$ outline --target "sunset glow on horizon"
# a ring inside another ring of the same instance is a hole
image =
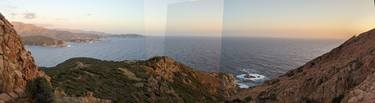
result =
[[[168,0],[72,0],[0,0],[0,12],[12,21],[17,21],[34,24],[50,28],[71,29],[112,33],[135,33],[146,34],[152,36],[173,36],[179,33],[183,36],[206,36],[225,37],[229,36],[244,37],[265,37],[288,38],[313,38],[346,39],[358,34],[369,30],[375,28],[375,9],[373,0],[316,0],[312,1],[290,0],[266,0]]]

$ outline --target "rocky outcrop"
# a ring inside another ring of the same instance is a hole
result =
[[[358,36],[352,38],[340,46],[334,49],[328,53],[315,59],[310,62],[275,79],[268,81],[264,84],[250,89],[244,90],[235,97],[234,101],[241,102],[264,103],[362,103],[375,102],[375,82],[375,30],[370,30],[370,31],[363,33]]]
[[[13,27],[0,13],[0,102],[2,101],[6,101],[10,99],[14,98],[23,93],[25,87],[28,80],[30,80],[38,76],[42,76],[45,74],[44,73],[38,70],[30,53],[30,52],[26,51],[21,41],[19,36],[13,28]]]
[[[154,78],[159,81],[163,81],[163,80],[174,83],[178,84],[179,83],[181,84],[185,84],[192,88],[199,88],[206,87],[205,90],[209,92],[207,93],[210,95],[222,95],[227,98],[232,95],[236,93],[237,86],[236,85],[234,76],[230,74],[225,73],[211,72],[195,71],[191,68],[184,65],[168,57],[154,57],[147,61],[147,70],[148,74]],[[199,85],[194,84],[194,81],[198,81]]]
[[[181,100],[185,100],[184,95],[188,94],[189,92],[194,91],[198,93],[203,93],[198,96],[190,99],[193,101],[210,102],[209,99],[213,99],[213,101],[223,101],[231,96],[236,93],[237,88],[234,76],[230,74],[222,73],[211,72],[195,71],[191,68],[184,65],[168,57],[155,57],[150,59],[146,63],[146,69],[151,78],[147,79],[150,86],[155,88],[150,88],[154,91],[165,93],[171,92],[179,95]],[[172,84],[170,88],[166,87],[162,85],[165,83]],[[184,88],[177,88],[179,87],[186,87]],[[159,88],[163,87],[165,88]],[[153,95],[150,96],[153,97]],[[157,98],[157,96],[154,97]]]
[[[181,103],[207,103],[224,101],[236,93],[237,88],[236,86],[234,77],[230,74],[209,72],[195,71],[191,68],[175,61],[168,57],[155,57],[145,61],[125,61],[119,62],[109,61],[105,61],[89,58],[74,58],[66,61],[54,67],[45,69],[47,74],[52,77],[51,81],[54,88],[65,91],[66,95],[72,97],[78,97],[83,96],[87,92],[93,92],[93,96],[103,99],[112,100],[113,102],[126,103],[141,103],[145,102],[158,103],[170,103],[174,102]]]

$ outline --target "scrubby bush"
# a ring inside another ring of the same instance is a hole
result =
[[[27,92],[30,96],[32,99],[34,103],[52,103],[53,101],[53,94],[52,90],[53,90],[50,84],[47,79],[42,77],[38,77],[28,82],[27,87]]]

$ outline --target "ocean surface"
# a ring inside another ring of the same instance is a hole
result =
[[[329,51],[343,43],[343,40],[304,39],[288,39],[266,38],[229,38],[191,37],[148,37],[144,38],[105,38],[92,43],[68,43],[70,47],[60,48],[33,46],[25,46],[31,52],[39,67],[51,67],[63,62],[68,59],[76,57],[89,57],[106,60],[120,61],[125,60],[145,60],[154,56],[168,56],[195,69],[205,71],[212,71],[233,73],[236,77],[239,86],[243,88],[260,84],[265,80],[274,78],[290,70],[298,67],[318,56],[319,56]]]

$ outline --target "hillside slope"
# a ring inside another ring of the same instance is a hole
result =
[[[233,76],[225,73],[215,73],[196,71],[167,57],[156,57],[145,61],[121,61],[123,62],[105,61],[88,58],[76,58],[68,60],[63,63],[51,68],[44,68],[47,74],[52,77],[51,81],[54,88],[57,91],[63,92],[62,94],[75,97],[84,95],[88,92],[92,92],[95,97],[111,100],[120,103],[126,103],[135,102],[140,103],[144,102],[161,103],[171,103],[175,102],[182,103],[210,102],[223,101],[235,93],[237,88]]]
[[[370,31],[363,33],[356,37],[352,38],[330,52],[311,61],[302,66],[283,75],[278,78],[268,81],[264,84],[250,89],[244,90],[235,97],[234,101],[241,102],[266,103],[341,103],[352,103],[371,102],[375,102],[375,81],[375,30],[370,30]]]

